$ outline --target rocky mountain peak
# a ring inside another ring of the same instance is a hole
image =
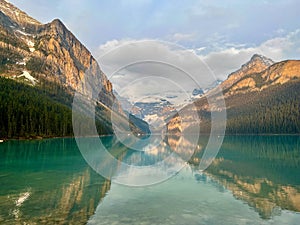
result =
[[[234,72],[229,75],[229,77],[231,76],[248,75],[248,74],[261,72],[266,69],[273,64],[274,64],[274,61],[264,56],[258,54],[254,54],[249,61],[241,66],[241,68]]]
[[[274,62],[273,60],[262,55],[256,54],[254,54],[251,58],[249,62],[243,65],[242,68],[246,66],[246,67],[251,65],[252,66],[257,66],[257,64],[261,64],[266,66],[267,67],[268,67],[275,63]]]
[[[224,91],[225,90],[230,87],[235,83],[242,79],[244,77],[251,74],[258,73],[259,73],[265,70],[269,67],[274,64],[274,61],[264,56],[258,54],[254,54],[249,61],[241,66],[241,68],[234,72],[229,75],[227,80],[224,81],[221,85]]]
[[[251,92],[259,92],[263,90],[272,87],[270,86],[280,85],[298,80],[299,80],[300,76],[300,60],[287,60],[281,62],[275,63],[270,66],[266,69],[260,72],[250,74],[241,78],[238,82],[235,83],[226,91],[225,96],[228,96],[238,94],[243,94]]]
[[[73,96],[76,92],[89,98],[91,94],[96,101],[95,104],[101,109],[97,114],[98,119],[107,125],[107,128],[111,126],[110,116],[111,111],[117,112],[118,116],[119,124],[128,124],[128,119],[124,113],[118,101],[113,94],[113,88],[111,83],[101,69],[96,59],[92,56],[90,52],[62,22],[58,18],[47,24],[42,24],[8,2],[4,0],[0,0],[0,76],[33,86],[39,87],[51,92],[51,96],[61,93],[68,94],[65,96]],[[136,118],[130,122],[130,129],[135,133],[143,134],[148,132],[146,123]],[[71,99],[63,99],[68,104]],[[121,125],[123,128],[128,126]],[[142,126],[137,125],[142,123]]]
[[[27,26],[25,25],[34,26],[41,25],[41,23],[28,15],[24,12],[19,9],[7,1],[5,0],[0,0],[0,11],[3,13],[16,23],[17,25],[22,26]]]
[[[56,29],[56,31],[62,31],[67,30],[66,26],[64,25],[62,21],[58,19],[54,19],[53,21],[48,24],[47,25],[52,29]]]
[[[4,0],[0,0],[0,49],[3,53],[1,56],[5,62],[2,66],[4,71],[1,75],[9,78],[16,79],[25,71],[29,73],[33,78],[39,81],[45,80],[49,82],[58,84],[63,87],[72,92],[77,91],[83,94],[87,94],[85,89],[82,84],[87,78],[86,73],[90,73],[93,84],[98,88],[104,104],[110,106],[115,97],[112,92],[112,85],[100,68],[97,62],[86,47],[74,36],[58,18],[47,24],[42,24],[8,2]]]

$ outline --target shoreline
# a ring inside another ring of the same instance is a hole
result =
[[[36,136],[38,137],[23,138],[25,137],[13,138],[0,138],[0,143],[3,143],[9,141],[27,141],[46,140],[50,139],[69,138],[75,138],[75,136],[58,136],[46,137]],[[292,134],[284,133],[280,134],[265,133],[261,134],[229,134],[221,135],[225,137],[228,136],[300,136],[300,133],[296,134]],[[114,134],[104,134],[106,135],[88,136],[81,136],[84,137],[99,137],[114,136]],[[188,135],[210,136],[211,135],[207,133],[203,134],[194,134],[192,133]]]
[[[58,136],[46,137],[42,137],[38,136],[40,137],[34,137],[26,138],[22,137],[16,138],[0,138],[0,143],[6,142],[9,141],[29,141],[46,140],[52,139],[69,138],[75,138],[75,136]],[[112,136],[115,134],[108,134],[106,135],[90,136],[83,136],[86,137],[99,137]],[[1,142],[2,141],[4,142]]]

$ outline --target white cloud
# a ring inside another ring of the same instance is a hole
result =
[[[116,39],[108,41],[102,45],[100,45],[95,53],[95,57],[97,58],[101,58],[102,56],[115,49],[122,46],[123,45],[125,45],[134,41],[134,40],[129,39],[117,40]]]
[[[140,75],[158,75],[166,78],[175,77],[177,81],[181,81],[183,73],[190,74],[191,78],[204,85],[208,82],[212,80],[212,75],[207,67],[194,52],[194,50],[186,49],[180,46],[171,43],[153,40],[142,40],[138,41],[134,40],[123,40],[119,41],[113,40],[99,47],[98,56],[98,60],[102,68],[109,78],[112,75],[118,70],[122,69],[125,73],[132,72]],[[205,81],[201,78],[205,77],[208,81]],[[169,74],[171,70],[173,74]],[[179,72],[175,72],[176,69]],[[135,63],[135,65],[131,64]]]
[[[223,80],[232,72],[236,70],[243,64],[250,59],[253,54],[257,53],[257,50],[254,48],[247,48],[241,49],[233,48],[234,47],[215,52],[212,52],[208,54],[203,56],[199,56],[200,58],[206,62],[213,71],[218,78],[222,80]]]
[[[113,40],[99,47],[98,55],[101,55],[98,59],[100,66],[104,72],[112,82],[116,90],[120,95],[134,99],[134,94],[138,98],[149,95],[151,93],[166,99],[169,92],[175,92],[183,94],[187,96],[194,88],[206,88],[216,80],[207,65],[196,55],[194,50],[186,49],[180,46],[166,42],[151,40],[142,40],[138,41],[130,40],[120,40],[122,41]]]
[[[218,79],[224,80],[232,72],[238,69],[252,57],[256,53],[264,55],[276,61],[280,61],[286,59],[296,58],[299,54],[300,44],[300,30],[296,30],[283,37],[276,37],[268,40],[257,46],[247,46],[243,44],[228,43],[224,44],[222,50],[218,44],[214,51],[212,46],[192,49],[185,49],[179,46],[165,42],[150,40],[112,40],[99,47],[97,54],[100,65],[114,85],[115,89],[122,95],[134,99],[134,95],[141,96],[146,96],[152,93],[158,95],[160,90],[162,95],[172,92],[190,92],[197,87],[205,88]],[[127,93],[120,93],[125,89]]]
[[[279,61],[287,59],[296,59],[299,57],[300,39],[300,30],[297,30],[288,34],[284,37],[279,37],[273,38],[264,42],[257,46],[251,47],[247,47],[243,45],[227,44],[224,49],[220,50],[213,51],[205,55],[198,56],[207,63],[214,72],[216,76],[221,79],[225,79],[230,73],[238,69],[243,64],[249,60],[253,54],[257,53],[265,56],[274,60],[275,61]],[[226,47],[231,46],[228,48]]]

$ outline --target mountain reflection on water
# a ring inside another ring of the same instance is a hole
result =
[[[214,224],[297,224],[300,219],[300,178],[299,174],[300,164],[300,140],[298,136],[227,136],[216,158],[206,171],[199,171],[199,164],[209,137],[199,137],[199,142],[194,153],[187,166],[173,178],[163,183],[149,187],[133,189],[116,184],[112,184],[110,192],[99,205],[94,216],[89,220],[89,224]],[[180,152],[179,146],[184,146],[182,151],[194,147],[187,138],[176,137],[168,137],[167,143],[173,152]],[[141,152],[132,152],[123,158],[129,162],[139,163],[143,155],[143,161],[147,161],[147,153]],[[149,162],[154,160],[149,156]]]
[[[9,141],[0,145],[1,158],[0,171],[0,224],[82,224],[149,224],[214,224],[222,222],[224,224],[297,224],[300,219],[300,138],[296,136],[226,136],[221,149],[209,168],[203,172],[198,169],[208,140],[206,136],[201,136],[197,145],[193,144],[194,137],[181,137],[171,136],[164,139],[159,148],[155,148],[155,142],[144,143],[144,151],[131,150],[116,141],[116,137],[101,137],[102,142],[118,160],[132,165],[149,167],[174,154],[178,156],[174,162],[171,156],[169,163],[180,164],[169,168],[174,169],[183,168],[179,173],[169,169],[171,178],[164,182],[152,186],[136,188],[128,187],[112,183],[92,170],[84,160],[77,147],[74,139],[57,139],[37,141]],[[123,170],[120,163],[112,169],[114,175],[113,179],[139,178],[134,170]]]
[[[275,215],[279,215],[281,210],[287,210],[300,212],[300,136],[227,136],[223,144],[222,148],[217,157],[205,173],[211,178],[215,180],[233,193],[234,197],[244,201],[256,210],[263,219],[270,219]],[[198,159],[197,153],[192,160]]]
[[[53,140],[31,141],[9,141],[0,146],[0,156],[1,160],[0,169],[0,181],[1,185],[0,194],[0,224],[85,224],[89,217],[93,214],[96,207],[110,187],[110,182],[104,179],[90,169],[83,159],[76,146],[75,140],[71,139],[51,139]]]

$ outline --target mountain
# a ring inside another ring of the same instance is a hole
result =
[[[30,92],[39,93],[44,92],[46,95],[39,95],[40,98],[49,97],[60,104],[68,107],[71,113],[71,106],[74,94],[78,93],[86,97],[91,91],[86,89],[91,83],[94,88],[93,93],[97,93],[97,110],[98,123],[101,127],[106,126],[105,133],[112,133],[110,117],[111,112],[114,111],[119,114],[120,123],[128,123],[125,115],[118,101],[114,96],[112,84],[101,70],[97,62],[86,47],[72,34],[60,20],[56,19],[51,22],[46,24],[42,24],[8,2],[3,0],[0,1],[0,76],[29,86]],[[34,118],[29,118],[32,113],[16,106],[18,103],[14,104],[10,101],[6,107],[11,107],[12,113],[22,112],[18,114],[25,116],[24,121],[43,121],[38,115]],[[0,130],[5,131],[0,133],[0,137],[9,137],[8,133],[8,121],[3,121]],[[15,132],[10,137],[18,137],[21,124],[17,125],[13,124]],[[46,134],[34,131],[34,135],[48,136]],[[5,84],[7,80],[3,80],[1,85],[6,85],[14,87],[11,83]],[[1,117],[6,113],[5,108],[2,108]],[[136,127],[135,131],[139,133],[144,133],[140,129]],[[28,104],[36,101],[33,98]],[[54,135],[59,135],[55,132],[50,132]],[[45,121],[43,126],[46,126]]]
[[[300,65],[300,61],[294,60],[289,60],[274,64],[262,71],[254,73],[245,73],[242,78],[241,78],[236,82],[226,89],[223,89],[226,95],[235,95],[239,93],[243,93],[257,91],[261,91],[277,84],[283,84],[291,81],[300,77],[300,73],[299,69]]]
[[[240,80],[245,76],[249,74],[258,73],[266,69],[273,64],[274,64],[274,61],[264,56],[256,54],[254,54],[249,61],[241,66],[241,68],[234,72],[230,74],[229,75],[227,79],[223,82],[221,83],[221,87],[224,91],[235,83]]]
[[[2,56],[2,71],[6,72],[5,76],[11,78],[20,75],[20,71],[28,71],[34,78],[43,84],[43,80],[54,82],[63,86],[70,91],[76,91],[85,94],[81,82],[84,81],[85,71],[91,71],[94,75],[94,81],[96,86],[102,87],[106,95],[113,99],[112,86],[89,51],[80,42],[64,25],[60,20],[56,19],[45,25],[38,22],[6,1],[0,1],[0,34],[1,32],[0,43],[1,49],[4,53]],[[12,57],[7,57],[5,62],[5,54],[9,54]]]
[[[31,30],[35,30],[37,26],[43,25],[40,22],[29,16],[27,14],[8,2],[9,1],[1,0],[0,3],[0,7],[1,13],[0,11],[1,17],[2,22],[4,22],[12,28],[14,27],[18,27],[22,29]],[[7,16],[5,19],[5,15]]]
[[[164,99],[156,98],[157,99],[152,99],[152,101],[148,101],[144,102],[143,101],[135,103],[132,111],[134,115],[143,119],[153,126],[158,128],[159,127],[163,125],[163,123],[164,119],[170,115],[174,114],[176,110],[172,105],[171,103]]]
[[[211,112],[222,112],[226,109],[227,117],[227,123],[226,134],[237,134],[241,133],[245,134],[268,133],[300,133],[300,102],[299,98],[300,92],[300,60],[288,60],[276,63],[266,57],[255,55],[238,70],[227,77],[229,78],[219,85],[223,90],[223,92],[226,108],[220,108],[217,103],[216,99],[215,104],[208,105],[207,96],[213,99],[217,98],[215,89],[208,92],[200,99],[182,109],[181,116],[188,118],[180,121],[188,121],[188,124],[181,124],[178,117],[171,118],[168,126],[169,132],[176,132],[184,130],[192,132],[199,125],[195,122],[199,118],[189,118],[191,114],[191,110],[197,111],[195,115],[199,115],[201,131],[204,133],[210,133],[210,126]]]

